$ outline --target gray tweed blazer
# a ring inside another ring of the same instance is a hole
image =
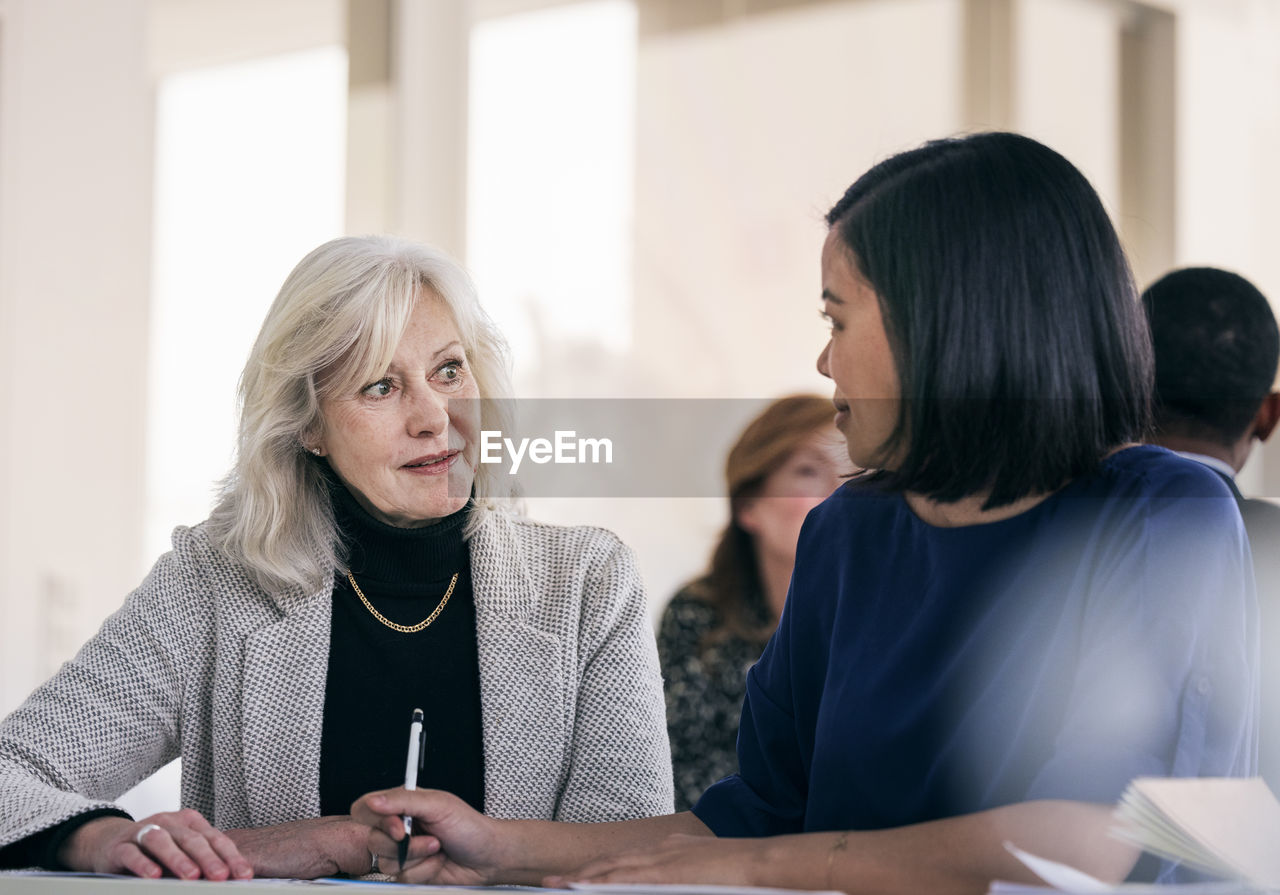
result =
[[[212,546],[204,525],[175,529],[172,548],[81,651],[0,725],[0,845],[11,843],[87,810],[103,806],[177,756],[183,758],[181,800],[222,828],[260,827],[318,815],[320,743],[331,617],[331,591],[271,596],[255,585],[245,570]],[[628,548],[602,528],[554,526],[480,509],[486,515],[470,542],[481,684],[486,812],[497,817],[600,821],[655,815],[672,811],[672,780],[661,679],[641,581]]]

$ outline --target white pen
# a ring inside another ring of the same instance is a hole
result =
[[[419,771],[425,758],[424,712],[420,709],[415,709],[412,715],[409,736],[404,788],[410,791],[416,790]],[[399,869],[403,870],[407,858],[412,827],[412,815],[407,814],[402,816],[405,834],[398,844],[398,853]]]

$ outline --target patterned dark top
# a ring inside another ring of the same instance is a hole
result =
[[[658,636],[658,650],[664,678],[668,730],[671,744],[676,811],[688,810],[711,784],[738,771],[736,744],[740,714],[745,694],[747,669],[759,658],[765,643],[734,636],[700,647],[705,634],[721,625],[719,610],[683,588],[671,599],[663,613]]]

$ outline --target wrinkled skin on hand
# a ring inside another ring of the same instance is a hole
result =
[[[252,867],[227,834],[214,828],[199,812],[192,809],[182,809],[178,811],[157,813],[135,822],[121,817],[103,817],[85,823],[70,836],[59,851],[59,860],[71,869],[103,873],[132,874],[146,878],[157,878],[167,873],[183,879],[206,879],[219,881],[231,878],[246,879],[253,877]]]
[[[341,874],[358,876],[371,872],[372,857],[366,846],[367,829],[347,816],[330,816],[301,820],[267,827],[230,830],[227,834],[253,866],[255,874],[260,877],[310,879]]]

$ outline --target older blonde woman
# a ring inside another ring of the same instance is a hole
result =
[[[643,817],[672,810],[671,775],[660,678],[639,577],[627,548],[605,530],[541,525],[503,511],[495,483],[477,460],[480,429],[502,428],[498,401],[465,400],[509,395],[504,342],[479,306],[465,273],[429,248],[386,238],[345,238],[318,247],[294,268],[268,314],[242,377],[238,458],[209,521],[174,531],[173,548],[79,654],[0,725],[0,866],[38,865],[185,878],[359,874],[378,869],[366,846],[367,831],[344,815],[358,794],[402,782],[408,721],[415,707],[427,714],[422,785],[445,789],[493,817],[596,821]],[[135,821],[111,803],[118,795],[178,755],[183,759],[182,810]]]

